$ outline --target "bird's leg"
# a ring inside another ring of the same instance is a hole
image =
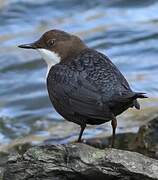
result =
[[[77,142],[82,142],[82,135],[84,130],[86,126],[86,124],[82,124],[81,127],[81,129]]]
[[[117,121],[116,118],[113,118],[111,122],[112,127],[113,131],[112,137],[111,146],[113,149],[115,142],[115,134],[117,125]]]

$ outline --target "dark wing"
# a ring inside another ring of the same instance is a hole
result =
[[[71,114],[76,113],[90,118],[101,119],[109,119],[118,114],[122,112],[134,104],[132,98],[135,95],[130,88],[126,80],[120,72],[112,62],[108,58],[94,50],[88,50],[80,54],[76,59],[65,65],[59,64],[51,68],[48,76],[47,83],[49,93],[51,100],[56,99],[56,104],[60,104],[64,112]],[[55,108],[58,109],[58,107]]]
[[[72,69],[67,66],[61,65],[57,65],[53,67],[49,73],[47,80],[47,85],[50,98],[58,112],[62,114],[71,115],[77,114],[88,118],[107,120],[110,120],[113,116],[113,115],[107,105],[102,102],[102,98],[101,95],[96,87],[87,80],[86,80],[83,72],[80,72]],[[60,110],[61,106],[62,108],[62,112],[59,112]],[[59,105],[60,103],[60,107],[58,107]]]
[[[127,81],[120,71],[119,70],[111,61],[108,57],[100,53],[96,52],[98,58],[100,62],[104,63],[103,64],[103,67],[100,68],[105,70],[105,74],[101,76],[104,78],[105,78],[109,76],[110,78],[111,83],[109,83],[111,87],[109,87],[109,91],[111,91],[111,93],[109,92],[108,94],[112,94],[112,95],[108,101],[110,102],[109,105],[110,107],[110,103],[112,108],[115,107],[121,106],[121,103],[124,103],[127,107],[129,102],[131,104],[130,108],[131,107],[135,106],[136,109],[140,109],[140,105],[136,99],[137,96],[139,99],[139,94],[145,94],[143,93],[136,93],[132,91]],[[103,93],[108,91],[106,86],[107,86],[108,83],[103,83],[105,84],[101,84]],[[144,98],[144,95],[143,97],[140,98]],[[96,65],[95,66],[96,68]]]
[[[102,54],[97,52],[97,51],[90,49],[84,54],[84,53],[80,55],[81,56],[76,59],[76,67],[82,67],[81,71],[85,74],[85,79],[93,85],[98,91],[101,94],[104,101],[105,102],[113,101],[117,100],[124,101],[130,97],[131,97],[135,94],[134,93],[131,89],[127,81],[115,65],[111,62],[109,58]]]

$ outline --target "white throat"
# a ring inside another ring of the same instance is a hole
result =
[[[42,57],[44,59],[48,66],[47,72],[47,76],[48,75],[50,68],[54,65],[60,62],[61,59],[59,55],[56,53],[52,51],[44,49],[38,49],[38,50]]]

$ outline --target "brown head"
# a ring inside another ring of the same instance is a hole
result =
[[[47,63],[49,67],[49,68],[53,65],[60,62],[70,60],[70,59],[78,54],[87,47],[86,46],[80,38],[74,35],[72,35],[63,31],[57,30],[50,30],[43,34],[40,39],[34,42],[29,44],[19,45],[20,48],[33,49],[34,49],[38,50],[44,59]]]

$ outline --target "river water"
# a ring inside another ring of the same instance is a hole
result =
[[[0,144],[6,144],[17,138],[26,137],[30,138],[34,142],[38,142],[40,138],[52,137],[57,142],[66,142],[71,139],[75,139],[79,130],[74,124],[66,122],[53,109],[48,97],[45,80],[46,74],[46,65],[40,57],[38,53],[17,48],[17,45],[34,41],[45,31],[55,28],[64,30],[78,35],[87,43],[89,47],[94,48],[108,55],[124,74],[128,80],[132,88],[136,91],[146,92],[151,99],[141,101],[143,111],[129,111],[120,117],[120,123],[118,131],[135,131],[139,123],[139,118],[144,117],[144,112],[157,112],[158,96],[158,1],[154,0],[131,0],[74,0],[0,0]],[[88,129],[84,132],[86,137],[92,137],[105,132],[105,129],[110,135],[110,127],[107,125],[97,127]],[[137,119],[133,124],[133,118]]]

